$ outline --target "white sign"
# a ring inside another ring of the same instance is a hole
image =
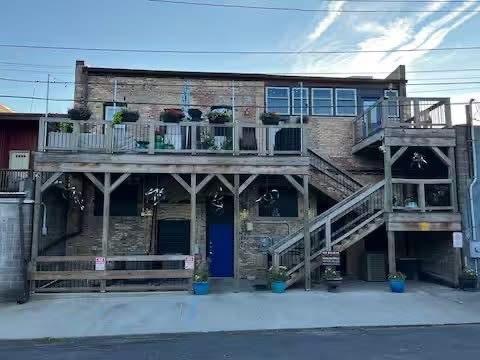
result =
[[[456,248],[462,248],[463,246],[463,236],[462,232],[453,232],[453,247]]]
[[[194,256],[187,256],[185,260],[185,269],[188,270],[193,270],[194,268]]]
[[[105,257],[96,257],[95,262],[95,270],[98,271],[104,271],[106,267],[105,265],[106,261],[105,262]]]
[[[476,242],[470,242],[470,257],[473,258],[477,259],[480,258],[480,242],[478,241],[474,241]]]

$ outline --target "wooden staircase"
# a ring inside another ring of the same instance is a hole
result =
[[[312,271],[321,265],[321,255],[323,251],[328,250],[344,251],[384,224],[384,189],[385,181],[376,184],[363,187],[318,216],[310,222],[310,262]],[[286,266],[290,278],[287,282],[287,287],[301,280],[304,276],[305,257],[303,229],[299,229],[274,245],[270,250],[273,261],[273,266]]]

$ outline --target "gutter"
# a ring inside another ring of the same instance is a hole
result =
[[[476,164],[477,164],[475,144],[475,136],[473,120],[472,113],[472,106],[474,99],[469,100],[469,111],[471,135],[471,143],[473,159],[472,167],[473,169],[473,178],[471,183],[469,187],[470,205],[470,210],[472,229],[472,241],[477,241],[477,233],[475,215],[474,208],[473,189],[477,182],[477,169]],[[475,271],[478,277],[478,265],[475,259],[476,264]]]

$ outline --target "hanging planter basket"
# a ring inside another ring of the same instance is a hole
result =
[[[260,115],[260,119],[264,125],[278,125],[281,119],[281,117],[277,114],[273,112],[265,112]]]

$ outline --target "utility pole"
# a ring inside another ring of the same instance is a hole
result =
[[[49,110],[49,102],[50,84],[50,73],[48,73],[47,78],[47,82],[46,99],[46,103],[45,118],[48,118]]]

